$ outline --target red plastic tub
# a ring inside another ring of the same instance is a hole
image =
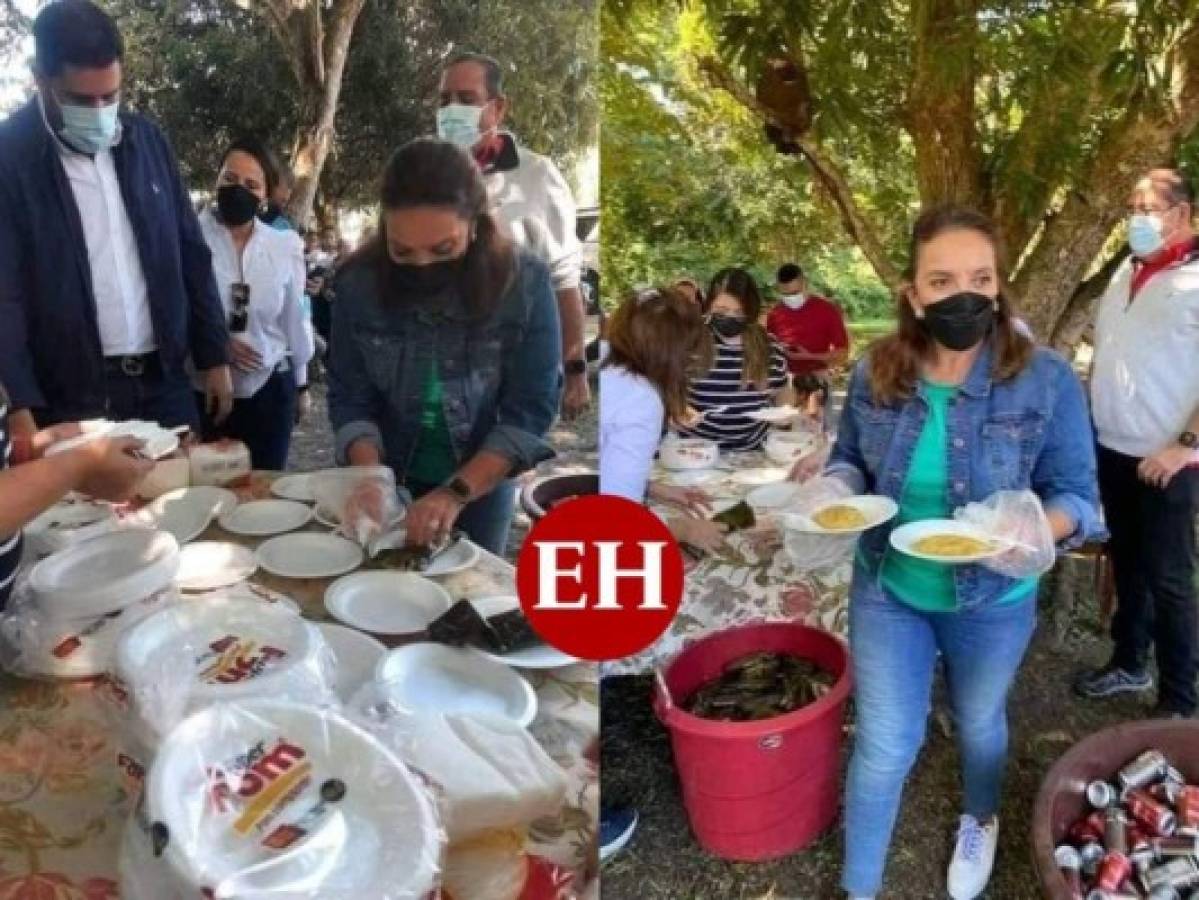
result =
[[[768,623],[735,628],[707,637],[687,647],[656,680],[655,712],[671,734],[675,762],[691,827],[700,845],[713,854],[730,860],[755,861],[779,857],[801,850],[833,823],[839,808],[844,709],[851,687],[849,657],[844,642],[827,632],[793,623]],[[695,717],[676,706],[705,683],[720,676],[730,662],[756,652],[782,653],[808,659],[836,677],[833,688],[816,703],[782,716],[755,722],[722,722]]]

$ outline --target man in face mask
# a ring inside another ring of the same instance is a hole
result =
[[[815,377],[823,386],[823,395],[827,400],[828,388],[827,375],[830,368],[842,366],[848,361],[849,339],[843,315],[839,307],[824,297],[809,293],[806,278],[801,268],[792,262],[779,267],[776,277],[776,293],[780,300],[768,313],[766,328],[784,348],[788,361],[788,367],[798,387],[809,386]]]
[[[189,359],[199,373],[208,405],[223,419],[232,405],[232,386],[227,361],[228,333],[206,246],[168,143],[154,124],[120,109],[122,39],[113,21],[89,0],[59,0],[43,7],[34,24],[36,97],[0,125],[0,179],[6,187],[0,199],[0,377],[11,393],[14,434],[29,434],[36,425],[99,417],[154,420],[165,426],[198,425],[198,414],[184,367]]]
[[[1099,303],[1090,391],[1098,440],[1099,481],[1108,529],[1119,604],[1112,625],[1114,650],[1108,666],[1079,678],[1075,689],[1085,697],[1151,690],[1153,683],[1146,663],[1152,642],[1159,674],[1157,714],[1167,716],[1192,716],[1196,710],[1196,518],[1199,508],[1199,346],[1199,248],[1191,224],[1195,201],[1194,188],[1178,170],[1157,168],[1138,181],[1129,199],[1127,227],[1131,257],[1117,272]]]
[[[437,119],[437,135],[468,150],[482,169],[495,212],[506,223],[519,244],[547,263],[558,301],[562,334],[564,384],[563,415],[572,419],[591,402],[585,357],[585,311],[580,287],[581,247],[576,232],[576,207],[568,184],[552,161],[521,146],[511,134],[500,130],[509,106],[502,89],[502,71],[499,62],[482,54],[464,53],[451,58],[441,73]]]
[[[290,168],[284,166],[279,169],[278,179],[269,197],[266,208],[260,215],[261,220],[276,230],[287,231],[296,231],[295,227],[286,214],[286,208],[291,196],[294,185],[294,176]]]

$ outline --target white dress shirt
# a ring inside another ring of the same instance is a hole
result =
[[[1171,267],[1152,276],[1129,303],[1133,266],[1128,260],[1120,267],[1100,301],[1096,325],[1094,358],[1090,385],[1093,413],[1099,444],[1121,454],[1141,458],[1153,455],[1176,441],[1199,405],[1199,259]]]
[[[600,370],[600,415],[599,432],[600,492],[624,497],[638,503],[643,502],[647,491],[654,457],[661,439],[664,422],[664,405],[658,391],[647,378],[632,373],[620,366],[607,366]]]
[[[107,150],[92,157],[69,148],[52,131],[81,220],[87,250],[102,351],[105,356],[145,354],[157,348],[147,291],[137,244],[123,199],[112,152]]]
[[[247,343],[262,356],[262,367],[247,374],[232,366],[235,398],[248,399],[261,389],[278,366],[288,357],[297,386],[307,384],[307,366],[314,353],[312,337],[307,328],[303,304],[306,274],[302,241],[295,232],[276,230],[254,218],[250,239],[243,250],[240,265],[231,234],[216,218],[211,209],[206,209],[199,217],[202,232],[211,251],[214,274],[221,300],[227,316],[233,312],[232,285],[243,281],[249,285],[248,326],[246,332],[230,337]]]

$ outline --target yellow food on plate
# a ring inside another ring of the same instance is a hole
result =
[[[990,542],[965,535],[943,534],[941,535],[929,535],[914,542],[912,546],[917,552],[931,556],[959,557],[980,555],[991,550],[993,546]]]
[[[812,520],[822,528],[830,530],[841,530],[865,527],[868,522],[867,517],[858,509],[851,506],[838,504],[821,509],[812,516]]]

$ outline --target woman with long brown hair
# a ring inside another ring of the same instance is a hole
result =
[[[706,297],[704,310],[710,331],[714,362],[710,370],[690,383],[689,404],[702,418],[679,434],[715,440],[723,450],[735,451],[760,449],[768,431],[768,424],[749,418],[748,414],[785,400],[789,394],[786,358],[782,348],[769,335],[761,323],[762,299],[754,277],[742,268],[725,268],[713,277]]]
[[[689,420],[688,387],[692,373],[706,371],[710,365],[711,349],[699,308],[676,288],[639,290],[624,301],[611,318],[609,326],[609,352],[600,371],[600,492],[618,495],[640,502],[647,497],[679,508],[690,515],[669,518],[667,522],[676,538],[705,549],[714,549],[723,538],[719,528],[700,516],[707,508],[707,497],[701,490],[678,488],[649,482],[652,463],[665,427]]]
[[[544,437],[558,410],[560,337],[556,303],[545,264],[518,250],[496,225],[477,165],[468,155],[449,142],[419,138],[395,152],[384,173],[378,234],[340,270],[336,283],[329,373],[330,407],[339,463],[364,466],[388,465],[414,499],[405,522],[408,542],[426,546],[440,543],[456,526],[484,548],[502,554],[514,509],[512,477],[553,455]]]
[[[944,207],[921,214],[913,229],[907,278],[898,301],[898,331],[874,346],[854,370],[835,445],[823,477],[801,489],[811,497],[869,493],[890,496],[900,508],[894,521],[867,531],[858,543],[850,595],[850,634],[858,718],[846,792],[846,858],[843,886],[852,898],[872,898],[882,887],[884,864],[906,776],[922,744],[937,656],[944,662],[963,769],[964,798],[953,859],[948,872],[948,893],[955,900],[971,900],[985,889],[993,865],[1007,749],[1006,697],[1035,626],[1036,581],[1053,565],[1056,546],[1072,547],[1101,534],[1093,437],[1081,386],[1067,361],[1018,334],[1004,286],[996,229],[983,215],[961,207]],[[975,564],[953,565],[919,559],[892,549],[888,539],[898,524],[951,517],[964,520],[985,536],[1015,548]]]

